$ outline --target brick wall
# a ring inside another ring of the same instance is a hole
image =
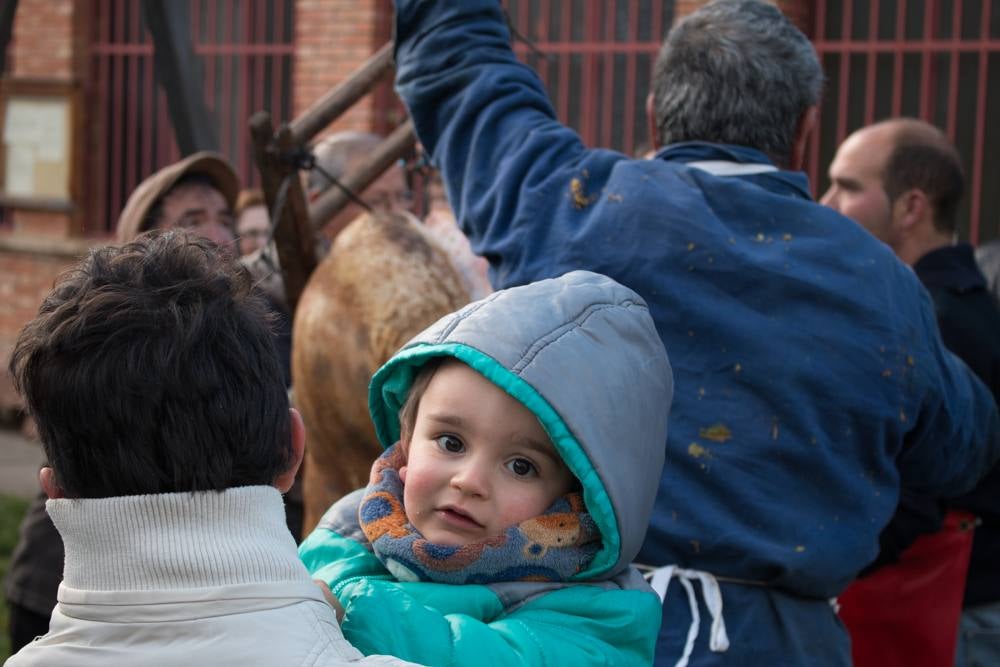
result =
[[[41,301],[51,288],[55,277],[86,249],[87,243],[72,238],[71,218],[65,213],[13,209],[10,213],[11,226],[0,235],[0,382],[0,416],[20,405],[7,374],[9,354],[19,331],[36,313]],[[9,52],[8,77],[14,80],[50,81],[64,83],[77,81],[82,74],[84,41],[86,26],[81,5],[73,0],[20,0],[17,7]]]
[[[345,78],[387,41],[384,8],[379,0],[300,0],[296,3],[295,34],[296,48],[294,70],[294,114],[298,115]],[[368,131],[375,127],[375,99],[370,95],[361,100],[327,130],[334,131],[350,129]]]
[[[12,37],[13,56],[12,61],[13,69],[11,73],[15,78],[33,78],[51,80],[70,81],[74,76],[77,55],[74,51],[76,46],[76,32],[74,6],[73,0],[20,0],[17,7]]]

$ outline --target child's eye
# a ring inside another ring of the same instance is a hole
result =
[[[537,470],[533,463],[526,459],[522,458],[515,458],[506,464],[508,469],[518,477],[522,477],[537,476]]]
[[[458,439],[450,435],[442,435],[434,439],[440,448],[448,452],[455,453],[461,453],[464,449],[464,444]]]

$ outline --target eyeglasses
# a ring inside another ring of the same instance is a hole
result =
[[[384,192],[375,194],[365,198],[365,202],[373,212],[380,213],[386,213],[399,209],[409,210],[413,202],[413,193],[407,190],[398,192]]]

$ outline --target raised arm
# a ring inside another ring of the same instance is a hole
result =
[[[543,229],[557,208],[574,210],[573,178],[577,178],[580,198],[586,198],[586,174],[603,183],[605,174],[623,155],[610,151],[586,149],[575,132],[559,123],[537,75],[518,61],[511,49],[505,20],[497,0],[427,1],[397,0],[396,46],[397,89],[409,109],[419,137],[442,172],[448,195],[457,217],[478,253],[486,252],[497,269],[498,254],[504,258],[505,271],[525,261],[522,254],[561,244],[560,229]],[[531,225],[511,235],[511,227]]]

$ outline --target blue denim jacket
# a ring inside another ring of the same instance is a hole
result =
[[[968,491],[998,455],[998,420],[991,393],[941,344],[930,299],[911,270],[857,224],[812,200],[805,174],[776,170],[765,155],[749,148],[698,143],[667,146],[651,160],[636,160],[610,150],[586,148],[574,132],[558,122],[537,75],[514,57],[499,5],[493,0],[450,2],[397,0],[397,89],[411,112],[419,137],[442,172],[451,203],[476,252],[489,258],[494,287],[507,287],[581,268],[603,273],[634,289],[646,300],[674,365],[675,391],[660,490],[639,561],[655,565],[676,564],[767,586],[722,585],[730,640],[729,665],[741,655],[753,664],[797,664],[796,651],[807,664],[844,663],[846,639],[825,599],[837,595],[877,552],[877,536],[895,509],[900,485],[942,496]],[[668,608],[684,620],[664,616],[661,649],[666,652],[688,632],[686,600]]]

